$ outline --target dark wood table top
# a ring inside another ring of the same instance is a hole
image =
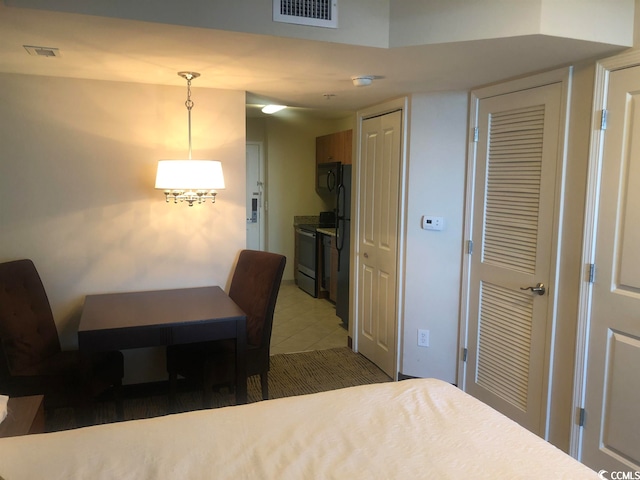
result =
[[[79,333],[90,331],[111,330],[122,328],[138,328],[147,326],[156,327],[160,325],[170,326],[216,320],[229,320],[245,318],[245,314],[221,288],[217,286],[178,289],[87,295],[85,301],[79,327]]]

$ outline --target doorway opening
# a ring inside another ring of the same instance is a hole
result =
[[[264,174],[265,170],[264,163],[263,147],[261,142],[248,142],[246,146],[246,241],[247,249],[258,250],[265,250],[265,204],[264,199],[265,183]]]

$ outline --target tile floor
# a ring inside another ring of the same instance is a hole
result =
[[[315,299],[300,289],[291,281],[285,281],[281,285],[275,309],[273,330],[271,340],[271,354],[286,353],[326,349],[347,346],[348,331],[343,327],[341,319],[335,315],[335,306],[326,299]]]

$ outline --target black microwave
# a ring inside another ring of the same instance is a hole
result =
[[[340,178],[339,178],[341,162],[332,162],[330,163],[321,163],[317,165],[316,186],[317,193],[336,193]]]

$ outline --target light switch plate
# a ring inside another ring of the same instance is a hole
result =
[[[435,230],[439,231],[443,230],[444,226],[444,221],[443,217],[434,216],[428,215],[422,216],[422,229],[429,230]]]

